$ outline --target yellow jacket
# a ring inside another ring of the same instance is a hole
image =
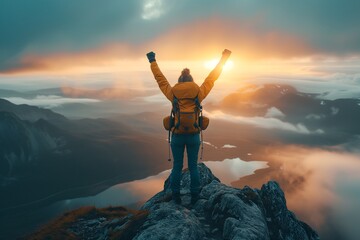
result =
[[[193,99],[197,96],[200,103],[204,100],[214,86],[214,82],[217,80],[221,73],[224,62],[220,61],[218,65],[212,70],[200,87],[194,82],[184,82],[176,83],[172,88],[171,86],[161,71],[156,61],[152,61],[151,64],[151,69],[154,76],[161,90],[166,97],[172,102],[175,95],[179,100],[179,106],[182,111],[193,111],[195,106]]]

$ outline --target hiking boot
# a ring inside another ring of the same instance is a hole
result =
[[[172,196],[173,201],[174,200],[176,204],[181,204],[181,200],[180,193],[173,193]]]
[[[199,193],[192,193],[191,196],[191,204],[194,204],[198,201],[199,197]]]

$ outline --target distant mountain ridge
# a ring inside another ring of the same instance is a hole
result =
[[[210,104],[206,105],[207,109],[221,110],[229,114],[250,117],[276,117],[295,124],[302,123],[311,129],[325,128],[328,131],[340,130],[348,134],[360,134],[360,125],[357,123],[360,122],[360,99],[347,99],[327,100],[321,99],[322,94],[311,94],[299,92],[293,87],[289,85],[279,84],[265,84],[261,86],[257,85],[247,85],[239,89],[235,92],[227,96],[218,104]]]
[[[63,116],[50,110],[24,104],[16,105],[6,100],[0,99],[0,196],[7,196],[0,199],[0,210],[38,199],[69,188],[89,185],[122,175],[115,183],[141,176],[145,177],[149,173],[160,167],[164,157],[159,157],[160,149],[167,146],[157,144],[153,136],[137,131],[133,128],[123,123],[104,119],[88,119],[70,120]],[[157,148],[156,154],[152,154],[153,161],[146,163],[140,160],[149,155]],[[136,171],[139,165],[147,166],[141,171]],[[129,162],[125,160],[129,158],[137,160]],[[139,147],[143,151],[136,151]],[[31,194],[26,193],[31,190]]]
[[[51,121],[60,121],[67,120],[67,118],[60,114],[54,112],[48,109],[41,108],[34,106],[32,106],[25,104],[18,105],[14,104],[9,101],[0,98],[0,111],[5,111],[14,113],[14,114],[20,118],[20,119],[25,120],[32,122],[36,122],[40,119]]]
[[[63,97],[76,98],[92,98],[104,100],[108,100],[127,99],[131,98],[145,96],[150,94],[148,93],[156,94],[158,90],[151,90],[131,89],[127,89],[112,87],[96,89],[88,88],[79,88],[73,87],[66,86],[62,87],[47,88],[34,90],[23,91],[19,91],[4,89],[0,89],[0,98],[8,97],[12,97],[33,98],[40,95],[54,95]]]
[[[70,150],[66,148],[67,143],[65,139],[66,134],[59,129],[45,121],[47,120],[40,119],[35,122],[21,120],[15,113],[11,112],[0,111],[0,175],[7,177],[13,177],[20,174],[25,169],[37,164],[43,155],[51,153],[56,154],[64,154],[69,152]],[[4,181],[2,185],[6,184]]]

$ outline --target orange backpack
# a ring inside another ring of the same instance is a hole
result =
[[[163,123],[165,129],[172,132],[176,134],[190,134],[199,133],[207,128],[209,123],[209,118],[202,116],[202,107],[199,102],[198,97],[192,98],[177,98],[175,95],[172,104],[172,109],[170,115],[164,118]],[[181,111],[179,104],[179,100],[191,100],[195,102],[195,106],[193,111]]]

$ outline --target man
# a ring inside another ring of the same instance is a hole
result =
[[[163,93],[172,103],[176,100],[179,112],[184,113],[183,121],[179,116],[178,124],[175,122],[177,126],[172,129],[171,145],[174,161],[170,179],[171,181],[172,197],[175,202],[179,204],[181,203],[180,192],[180,183],[183,165],[183,161],[185,146],[186,148],[188,159],[188,167],[190,172],[191,182],[190,190],[191,192],[191,203],[194,204],[198,199],[200,188],[199,174],[197,166],[198,157],[198,153],[200,145],[200,132],[198,127],[194,127],[190,125],[184,127],[184,123],[187,119],[192,118],[191,114],[195,113],[196,105],[195,98],[200,103],[204,100],[214,86],[214,82],[217,80],[221,73],[224,65],[232,52],[226,49],[222,52],[222,57],[217,65],[210,73],[200,87],[194,82],[189,69],[186,68],[182,71],[177,83],[172,88],[171,86],[159,68],[156,61],[154,52],[148,52],[147,57],[151,65],[151,69],[160,89]]]

